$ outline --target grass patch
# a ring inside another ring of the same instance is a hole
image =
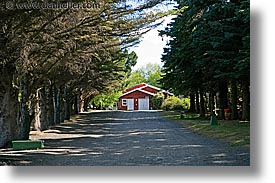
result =
[[[181,115],[180,112],[176,111],[163,111],[162,114],[166,119],[169,119],[177,122],[183,125],[187,128],[197,133],[211,137],[217,138],[227,142],[231,144],[233,146],[238,146],[249,147],[250,145],[250,123],[241,123],[238,121],[229,120],[225,121],[218,121],[219,125],[217,126],[211,126],[209,125],[210,121],[210,119],[206,118],[201,118],[196,114],[184,114],[184,119],[181,119]]]

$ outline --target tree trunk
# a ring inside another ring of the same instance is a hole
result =
[[[80,112],[84,112],[84,105],[85,101],[84,103],[84,97],[82,93],[83,92],[80,92],[79,97],[79,110]]]
[[[52,94],[53,108],[53,124],[56,125],[57,125],[57,100],[55,86],[53,86],[52,89]]]
[[[46,99],[46,90],[45,92],[44,88],[39,88],[41,89],[37,89],[36,94],[35,114],[34,130],[39,131],[40,131],[44,130],[48,128],[47,115]]]
[[[63,101],[64,97],[64,92],[62,92],[62,88],[60,88],[60,123],[63,123],[64,121],[64,99]]]
[[[192,93],[190,95],[190,107],[189,112],[193,113],[196,112],[195,107],[195,95],[196,94]]]
[[[66,120],[70,120],[71,112],[71,106],[70,108],[71,104],[70,99],[68,95],[68,91],[66,90],[68,90],[65,86],[64,91],[64,100],[65,98],[64,105],[64,119]]]
[[[243,99],[242,108],[243,106],[242,120],[250,120],[250,98],[249,83],[247,82],[243,82],[242,85],[242,95]]]
[[[46,119],[47,129],[51,124],[50,109],[50,91],[49,86],[46,86],[45,89],[45,105],[46,115]]]
[[[231,104],[232,114],[231,119],[235,120],[239,118],[238,116],[237,101],[238,103],[237,87],[236,81],[233,81],[232,79],[231,84]]]
[[[84,99],[84,104],[83,108],[86,113],[88,110],[89,98],[85,98],[87,99]]]
[[[49,106],[48,104],[49,108],[49,120],[50,124],[49,122],[50,126],[51,126],[55,124],[54,121],[54,102],[55,104],[54,99],[55,101],[54,97],[55,98],[53,94],[54,94],[53,90],[54,86],[50,85],[49,86],[48,90],[49,92],[49,96],[48,94],[49,98]]]
[[[219,94],[220,104],[220,110],[219,119],[224,120],[225,118],[225,114],[224,109],[227,109],[228,107],[228,86],[226,82],[221,82],[219,85],[219,90],[220,96]]]
[[[78,96],[76,93],[74,100],[74,105],[73,103],[74,107],[73,105],[74,109],[73,107],[74,111],[74,115],[77,115],[79,111],[78,110],[79,106],[78,108]]]
[[[0,66],[0,147],[2,147],[9,142],[17,137],[19,129],[18,128],[16,118],[18,110],[18,92],[14,89],[12,84],[13,78],[13,74],[15,70],[15,69],[11,67],[11,68],[3,66]]]
[[[20,133],[19,138],[21,139],[28,140],[29,138],[30,128],[31,122],[29,108],[27,104],[28,98],[29,98],[28,83],[28,78],[27,74],[24,74],[23,79],[21,82],[20,86],[21,88],[22,101],[21,102],[21,122]]]
[[[216,112],[215,109],[216,111],[215,104],[215,98],[216,94],[214,90],[211,88],[209,97],[210,101],[209,100],[210,104],[210,115],[212,116],[216,116]]]
[[[56,103],[56,124],[60,124],[61,123],[60,119],[61,113],[61,91],[60,87],[57,88]]]
[[[205,117],[205,105],[204,94],[202,90],[200,92],[200,117]]]
[[[200,102],[199,99],[200,101],[198,89],[196,92],[196,113],[199,114],[200,112]]]
[[[34,123],[33,128],[35,131],[41,131],[41,125],[40,118],[41,114],[40,105],[40,101],[39,90],[41,89],[37,89],[36,91],[35,104],[35,119]]]

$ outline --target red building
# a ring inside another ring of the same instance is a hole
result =
[[[170,96],[174,95],[173,94],[169,92],[164,90],[157,87],[152,86],[145,83],[141,83],[125,90],[119,99],[119,109],[122,110],[149,110],[153,108],[153,106],[151,100],[154,95],[158,92],[161,91],[164,93],[165,97]]]

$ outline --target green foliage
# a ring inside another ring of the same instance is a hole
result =
[[[163,102],[161,106],[162,109],[165,110],[188,110],[190,106],[190,99],[186,98],[181,99],[177,97],[173,96],[169,96],[171,97],[167,97]]]
[[[155,93],[157,94],[153,96],[152,99],[153,109],[161,109],[162,104],[164,100],[164,96],[165,97],[163,93],[164,92],[157,92],[159,93]]]
[[[214,101],[214,95],[220,94],[219,98],[221,102],[219,107],[222,109],[228,105],[230,100],[236,105],[231,107],[237,109],[237,99],[247,99],[242,101],[243,119],[249,119],[249,88],[250,82],[249,78],[250,72],[250,27],[249,0],[237,1],[228,1],[222,0],[218,1],[192,0],[185,1],[177,0],[179,5],[178,15],[170,25],[165,30],[160,31],[160,35],[170,36],[172,38],[169,42],[162,55],[163,67],[162,71],[164,74],[161,80],[165,89],[170,89],[175,94],[194,95],[198,90],[201,95],[207,93],[211,93],[212,108]],[[242,93],[230,99],[227,97],[228,86],[221,91],[221,84],[230,82],[228,81],[235,81],[242,85],[243,89]],[[197,110],[202,116],[206,115],[202,105],[198,105]],[[222,111],[220,113],[221,118],[225,118]]]
[[[146,82],[146,78],[142,75],[143,73],[139,70],[137,71],[135,71],[132,73],[131,74],[129,77],[128,79],[127,77],[127,84],[126,88],[136,85],[140,83],[144,83]]]
[[[181,98],[181,100],[182,106],[184,110],[188,110],[190,107],[190,98]]]
[[[212,87],[221,80],[239,79],[249,83],[249,39],[250,35],[249,30],[249,0],[241,1],[182,1],[178,0],[179,8],[178,15],[168,28],[160,32],[160,34],[169,36],[174,38],[168,44],[169,47],[165,49],[162,58],[164,64],[163,68],[164,76],[161,81],[163,82],[166,88],[170,88],[181,92],[190,90],[196,90],[202,88],[208,91],[210,81]]]
[[[125,59],[126,63],[125,64],[127,71],[131,71],[131,67],[134,67],[136,65],[138,56],[137,55],[133,50],[131,53],[128,53],[127,49],[126,51],[125,49],[124,54],[125,54],[127,55]]]
[[[151,63],[147,64],[145,68],[143,69],[145,73],[145,77],[147,80],[146,82],[151,85],[158,87],[161,87],[161,83],[160,85],[159,81],[162,77],[161,69],[160,65],[156,64],[149,64]]]
[[[15,81],[20,81],[21,77],[26,73],[32,75],[30,82],[34,91],[38,88],[41,88],[41,83],[53,83],[58,86],[66,86],[72,89],[76,93],[77,90],[95,90],[99,92],[103,91],[115,81],[120,82],[124,75],[131,71],[131,67],[135,65],[137,56],[134,52],[128,53],[126,48],[138,43],[140,36],[153,28],[157,25],[156,20],[165,16],[169,12],[159,11],[152,13],[148,13],[148,10],[161,3],[162,0],[151,2],[144,1],[137,3],[135,1],[127,2],[123,1],[101,0],[100,7],[92,9],[51,9],[45,10],[41,9],[23,10],[16,9],[12,10],[0,7],[0,15],[1,19],[0,24],[0,66],[15,67],[16,71]],[[77,2],[86,2],[83,0],[78,0]],[[58,1],[54,0],[53,3]],[[4,5],[6,1],[2,3]]]
[[[140,83],[145,83],[158,87],[162,87],[159,81],[162,77],[161,69],[160,65],[156,64],[152,64],[150,63],[145,66],[144,66],[139,69],[132,72],[128,78],[126,78],[124,82],[125,88],[128,88],[132,86],[136,85]]]
[[[51,106],[39,108],[47,111],[42,112],[36,122],[47,121],[47,126],[51,120],[56,124],[62,120],[65,114],[68,119],[70,115],[69,107],[74,101],[74,114],[78,113],[78,109],[75,99],[80,98],[84,105],[78,105],[85,108],[89,99],[100,93],[118,92],[122,89],[121,82],[123,78],[131,72],[131,67],[135,65],[137,56],[134,52],[128,53],[125,49],[138,43],[141,36],[159,24],[155,21],[169,14],[164,11],[149,11],[156,6],[160,4],[165,0],[144,1],[106,0],[94,1],[74,0],[73,2],[85,3],[90,2],[100,3],[100,7],[94,8],[66,9],[39,9],[35,8],[17,9],[15,3],[23,1],[13,1],[14,9],[4,8],[8,0],[3,0],[0,4],[0,88],[5,92],[0,94],[0,99],[8,97],[10,101],[17,99],[5,94],[6,91],[12,93],[17,97],[18,90],[26,90],[22,101],[22,113],[18,114],[17,107],[13,111],[7,110],[0,114],[0,119],[4,118],[4,122],[11,128],[0,128],[0,134],[8,134],[9,138],[17,137],[17,127],[22,129],[20,133],[24,135],[29,129],[30,121],[26,120],[31,112],[36,110],[37,105],[29,105],[46,98],[54,103],[51,110]],[[94,102],[102,108],[111,106],[116,99],[116,94],[107,95],[103,94],[94,98]],[[10,126],[13,122],[12,118],[5,118],[5,116],[20,116],[15,126]],[[42,98],[43,94],[36,94],[47,90],[52,94]],[[5,78],[6,70],[13,79]],[[27,82],[22,82],[26,75],[30,76]],[[50,0],[52,4],[60,0]],[[34,2],[25,0],[25,4]],[[0,106],[5,106],[1,99]],[[40,118],[49,118],[41,121]],[[45,101],[47,106],[51,103]],[[46,1],[39,0],[38,3]],[[38,95],[39,99],[34,98]]]
[[[109,94],[100,94],[96,96],[92,99],[91,99],[90,103],[94,105],[95,105],[96,108],[102,109],[113,108],[113,106],[118,99],[121,93],[113,93]]]

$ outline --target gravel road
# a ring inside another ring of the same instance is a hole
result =
[[[42,133],[33,133],[31,139],[43,139],[45,143],[45,148],[37,150],[11,151],[11,149],[0,149],[0,159],[6,159],[7,165],[42,166],[40,165],[55,166],[140,166],[146,165],[151,166],[249,166],[250,162],[250,157],[249,148],[231,147],[226,143],[194,133],[175,122],[164,119],[158,111],[99,111],[79,115],[75,122],[68,122],[52,128]]]

